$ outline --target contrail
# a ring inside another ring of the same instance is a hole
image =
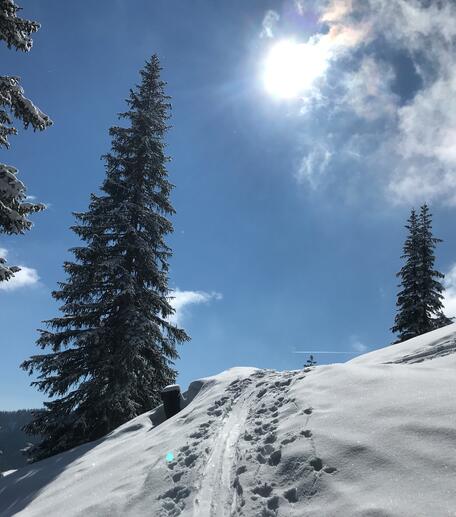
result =
[[[294,351],[291,353],[302,354],[356,354],[359,352],[353,351]]]

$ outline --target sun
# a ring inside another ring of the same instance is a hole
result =
[[[263,76],[263,80],[265,88],[272,96],[282,99],[290,99],[298,97],[311,87],[315,80],[324,73],[328,65],[327,53],[317,44],[311,42],[305,43],[299,43],[291,39],[287,39],[278,42],[271,48],[264,62]]]

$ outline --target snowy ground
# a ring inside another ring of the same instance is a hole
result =
[[[0,516],[79,516],[226,517],[230,516],[289,517],[317,516],[322,517],[435,517],[456,515],[456,324],[409,341],[367,354],[347,363],[318,367],[305,371],[280,372],[250,368],[236,368],[190,385],[188,406],[172,419],[164,422],[161,408],[141,416],[122,426],[103,439],[11,473],[0,481]]]

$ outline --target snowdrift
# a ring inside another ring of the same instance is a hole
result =
[[[188,406],[170,420],[163,421],[162,407],[142,415],[120,427],[104,438],[14,472],[0,480],[0,516],[83,516],[222,517],[234,516],[397,517],[435,517],[456,516],[456,325],[451,325],[415,339],[361,356],[347,363],[316,367],[311,370],[280,372],[250,368],[236,368],[192,384],[187,395]]]

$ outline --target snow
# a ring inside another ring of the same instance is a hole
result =
[[[25,185],[21,181],[17,179],[17,169],[11,166],[5,165],[7,164],[0,163],[0,193],[3,198],[9,199],[19,197],[20,199],[25,198]]]
[[[37,107],[33,103],[32,101],[25,96],[25,92],[19,82],[19,78],[10,76],[0,76],[0,99],[3,106],[11,107],[15,116],[22,120],[26,129],[30,123],[34,129],[43,130],[52,124],[51,119]]]
[[[135,418],[100,440],[18,470],[0,480],[0,515],[47,516],[89,516],[226,517],[231,516],[344,517],[359,516],[436,517],[456,515],[456,456],[454,452],[456,434],[456,325],[451,325],[415,339],[366,354],[346,363],[282,372],[249,368],[236,368],[192,383],[187,392],[185,409],[165,422],[162,407]]]
[[[176,384],[171,384],[173,385],[169,385],[164,388],[163,391],[164,392],[179,391],[180,393],[180,386]]]
[[[0,473],[0,478],[1,476],[5,477],[15,472],[17,472],[17,469],[11,469],[13,470],[4,471]]]

